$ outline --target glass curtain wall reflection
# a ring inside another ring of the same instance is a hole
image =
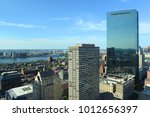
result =
[[[138,81],[138,54],[138,43],[139,45],[138,38],[138,12],[135,10],[127,10],[125,11],[121,11],[111,12],[107,13],[107,71],[108,75],[117,75],[119,76],[121,74],[132,74],[136,76],[136,81]]]

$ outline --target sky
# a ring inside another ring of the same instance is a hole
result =
[[[139,43],[142,47],[150,45],[150,4],[150,0],[0,0],[0,49],[66,49],[70,46],[77,44],[85,43],[89,43],[94,44],[102,49],[105,49],[107,41],[106,34],[106,13],[112,11],[123,10],[136,9],[139,13]]]

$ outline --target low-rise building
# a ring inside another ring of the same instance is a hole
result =
[[[110,77],[103,79],[101,79],[100,84],[100,91],[103,92],[109,92],[113,94],[114,98],[121,99],[127,99],[131,96],[133,95],[134,91],[134,77],[130,75],[126,75],[128,76],[124,76],[124,78]]]
[[[106,81],[101,81],[99,87],[100,85],[100,92],[107,92],[114,93],[115,91],[115,84],[113,83],[108,83],[108,81],[104,80]]]
[[[33,86],[33,99],[38,100],[56,100],[60,99],[61,95],[61,91],[60,89],[61,83],[61,79],[57,76],[56,76],[52,70],[48,70],[50,71],[46,71],[38,72],[37,77],[36,75],[35,80]]]
[[[6,100],[31,100],[33,95],[33,87],[30,83],[30,85],[27,85],[15,88],[10,89],[5,92],[5,96]]]
[[[0,91],[2,91],[2,92],[15,87],[19,87],[21,84],[21,74],[16,71],[12,71],[8,72],[5,72],[1,73],[0,78]]]
[[[39,70],[37,69],[21,69],[21,73],[23,77],[22,82],[31,81],[33,81]]]
[[[21,73],[23,76],[32,77],[36,76],[39,70],[35,69],[27,69],[29,70],[25,69],[21,69]]]
[[[53,62],[55,60],[50,56],[47,58],[48,62]]]

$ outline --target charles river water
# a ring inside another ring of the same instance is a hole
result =
[[[22,63],[35,61],[42,60],[47,60],[48,58],[48,56],[42,56],[40,57],[35,57],[21,58],[14,58],[16,59],[11,58],[7,58],[3,59],[5,58],[0,58],[0,64],[3,63],[19,63],[24,62]],[[58,59],[57,58],[62,56],[59,55],[52,55],[50,56],[54,59]]]

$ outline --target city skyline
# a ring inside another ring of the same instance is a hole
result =
[[[0,49],[66,49],[70,46],[80,43],[89,43],[94,44],[102,49],[106,49],[106,13],[112,11],[135,9],[139,12],[139,41],[141,46],[148,46],[150,42],[149,38],[150,36],[150,15],[148,15],[150,1],[146,0],[144,2],[139,0],[109,0],[109,2],[105,0],[95,0],[91,1],[83,0],[82,1],[76,0],[77,1],[71,0],[57,0],[53,1],[45,0],[44,1],[40,0],[36,1],[37,0],[21,0],[23,1],[16,0],[10,1],[12,0],[0,0],[0,16],[1,14],[0,21]]]

